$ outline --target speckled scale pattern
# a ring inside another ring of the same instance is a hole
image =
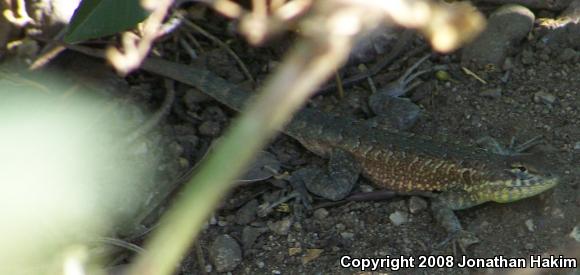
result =
[[[313,110],[303,110],[287,128],[286,132],[301,142],[305,147],[319,155],[327,157],[333,148],[339,148],[349,152],[360,162],[363,169],[363,175],[371,180],[380,187],[402,191],[443,191],[455,186],[480,182],[497,179],[498,174],[492,170],[500,171],[507,167],[505,158],[482,150],[476,147],[462,146],[455,144],[445,146],[434,142],[428,138],[398,131],[369,128],[366,124],[352,120],[334,116]]]

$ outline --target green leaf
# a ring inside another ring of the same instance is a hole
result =
[[[72,43],[105,36],[115,34],[134,27],[148,16],[148,12],[143,9],[140,4],[140,0],[83,0],[75,12],[71,20],[67,33],[65,34],[64,41],[68,43]]]

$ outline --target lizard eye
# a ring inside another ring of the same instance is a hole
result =
[[[518,162],[516,162],[511,164],[512,171],[525,172],[529,172],[533,173],[534,171],[535,170],[531,167],[529,165]]]
[[[526,174],[530,172],[526,166],[520,165],[512,165],[511,167],[511,171],[514,173],[522,174]]]

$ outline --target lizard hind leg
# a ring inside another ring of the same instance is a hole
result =
[[[506,147],[501,145],[497,140],[488,136],[486,136],[480,139],[476,142],[486,149],[496,154],[507,156],[519,156],[529,154],[525,152],[535,146],[543,142],[542,136],[536,136],[517,146],[515,137],[512,137],[510,145]]]

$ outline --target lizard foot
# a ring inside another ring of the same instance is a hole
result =
[[[501,155],[508,156],[518,156],[528,154],[524,152],[535,146],[543,142],[542,136],[537,136],[517,146],[515,137],[512,137],[509,147],[502,146],[497,140],[491,137],[487,136],[477,140],[477,143],[494,153]]]
[[[427,54],[410,67],[400,78],[383,87],[369,97],[368,103],[370,108],[378,117],[382,124],[393,127],[400,130],[404,130],[413,126],[420,114],[421,109],[415,104],[408,99],[399,97],[416,88],[421,82],[412,83],[416,78],[433,70],[427,69],[413,73],[424,61],[428,59],[431,55]]]
[[[273,212],[276,208],[280,207],[290,200],[294,199],[295,203],[293,208],[296,216],[301,217],[303,208],[310,209],[312,208],[312,203],[311,198],[308,194],[304,194],[299,191],[295,190],[290,193],[286,195],[271,203],[266,203],[259,206],[256,214],[260,217],[264,217],[268,215]]]
[[[451,242],[453,245],[453,254],[457,256],[457,245],[461,250],[465,254],[468,247],[479,242],[479,239],[471,232],[463,230],[459,220],[451,208],[441,201],[436,198],[432,200],[431,209],[435,218],[438,222],[449,234],[446,239],[433,247],[434,250],[437,250]]]
[[[380,89],[377,93],[383,93],[387,94],[392,97],[399,97],[416,88],[419,84],[411,84],[416,78],[424,74],[432,71],[432,69],[428,69],[420,71],[413,73],[421,64],[432,55],[429,53],[420,59],[409,68],[405,72],[399,79],[388,84],[384,87]]]
[[[463,254],[467,254],[467,250],[470,246],[474,244],[479,243],[479,239],[475,235],[475,234],[469,231],[464,230],[460,230],[449,234],[447,238],[434,246],[432,250],[438,250],[442,248],[450,243],[452,244],[453,254],[455,256],[459,255],[457,252],[457,248],[458,246]]]
[[[294,207],[292,207],[296,216],[301,217],[303,213],[302,209],[311,210],[312,208],[312,198],[306,189],[304,183],[301,178],[292,176],[288,180],[291,186],[292,187],[284,187],[292,191],[283,196],[279,198],[275,201],[270,203],[264,203],[258,207],[258,216],[263,217],[267,216],[277,208],[283,206],[287,202],[294,199]]]

